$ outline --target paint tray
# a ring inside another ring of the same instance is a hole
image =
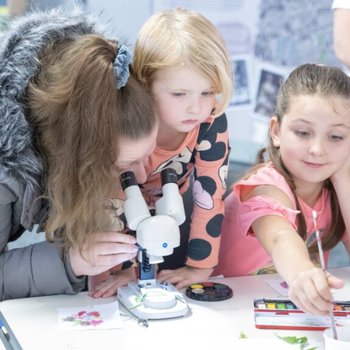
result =
[[[300,330],[315,330],[320,331],[329,328],[331,323],[330,318],[326,316],[318,316],[306,313],[301,310],[293,303],[289,300],[283,299],[254,299],[254,309],[255,327],[261,329],[277,329]],[[336,300],[333,312],[336,325],[342,326],[340,325],[350,324],[350,301],[341,302]]]

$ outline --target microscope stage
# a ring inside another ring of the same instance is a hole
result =
[[[189,309],[186,301],[184,297],[176,288],[169,284],[161,284],[157,282],[152,286],[141,287],[138,282],[131,282],[127,285],[118,289],[118,299],[127,310],[139,318],[147,320],[154,319],[164,319],[185,316],[188,312]]]

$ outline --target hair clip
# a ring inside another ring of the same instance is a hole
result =
[[[120,45],[119,48],[118,53],[113,63],[113,66],[116,77],[117,88],[118,90],[126,85],[130,75],[129,68],[129,66],[131,62],[131,56],[129,51],[127,47],[123,45]]]

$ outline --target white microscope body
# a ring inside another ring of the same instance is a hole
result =
[[[119,288],[118,293],[118,299],[129,311],[141,319],[159,319],[183,316],[188,312],[188,306],[182,294],[177,291],[175,287],[167,283],[159,283],[156,279],[155,264],[163,262],[163,256],[171,255],[174,249],[180,245],[180,234],[179,227],[185,220],[185,213],[182,199],[176,182],[177,176],[173,169],[165,169],[161,172],[163,197],[156,201],[156,215],[152,216],[143,197],[133,172],[126,172],[121,175],[121,182],[125,195],[124,212],[129,228],[136,231],[136,239],[140,249],[137,256],[139,277],[138,282],[131,282],[126,286]]]

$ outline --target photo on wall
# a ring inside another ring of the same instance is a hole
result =
[[[286,75],[286,71],[272,65],[261,65],[257,71],[256,97],[255,102],[254,113],[258,115],[269,117],[274,113],[278,91],[282,81],[284,80]]]
[[[253,87],[251,63],[251,56],[247,55],[240,56],[234,56],[231,62],[234,79],[234,90],[233,97],[230,103],[230,106],[239,107],[245,108],[252,107],[253,103]]]

